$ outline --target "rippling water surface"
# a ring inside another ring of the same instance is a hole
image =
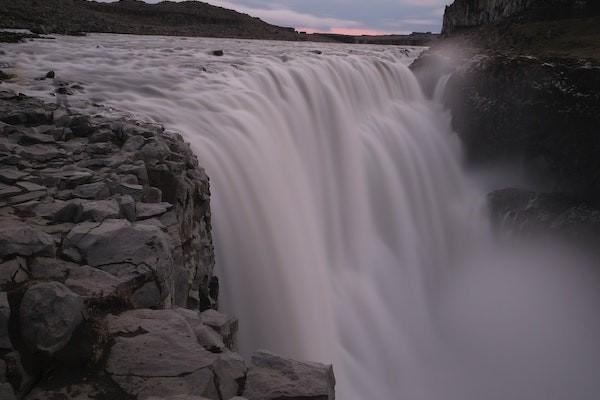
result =
[[[211,178],[217,266],[223,286],[224,309],[240,318],[240,344],[244,354],[263,347],[298,358],[335,363],[339,399],[476,400],[596,400],[600,394],[600,328],[597,315],[600,281],[588,266],[588,259],[556,244],[500,245],[491,233],[484,204],[484,184],[469,179],[461,162],[460,144],[451,129],[450,117],[434,99],[427,99],[407,66],[423,49],[412,48],[115,35],[92,35],[82,38],[65,37],[6,46],[3,58],[19,76],[18,81],[7,86],[92,112],[121,112],[183,132]],[[57,79],[79,84],[72,96],[53,95],[56,81],[34,79],[56,70]],[[213,56],[211,51],[223,49],[224,57]],[[442,94],[444,81],[435,93]]]

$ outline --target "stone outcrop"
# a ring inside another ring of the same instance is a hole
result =
[[[572,239],[578,242],[589,242],[597,251],[600,238],[600,211],[560,193],[539,193],[527,190],[514,188],[508,188],[495,191],[488,195],[488,202],[493,222],[500,229],[505,232],[528,235],[544,233],[551,233],[560,235],[565,238]]]
[[[249,366],[237,352],[237,320],[217,311],[218,279],[212,274],[215,262],[211,232],[209,180],[182,137],[153,125],[102,116],[82,115],[14,92],[0,91],[0,399],[52,400],[57,399],[135,400],[156,399],[229,400],[248,392],[254,398],[271,398],[285,378],[297,386],[287,398],[333,399],[333,374],[330,367],[280,359],[281,368],[293,368],[293,377],[283,370],[279,384],[267,378],[266,386],[246,385],[249,375],[255,383],[256,366]],[[277,365],[271,365],[267,376],[276,376]]]
[[[334,391],[335,381],[332,366],[288,360],[266,351],[259,351],[252,356],[252,364],[248,373],[244,395],[250,400],[310,399],[315,400],[331,400],[335,398]]]
[[[533,20],[563,18],[593,14],[597,14],[599,8],[596,0],[456,0],[445,9],[442,32],[447,35],[464,29],[497,23],[510,19],[520,18],[526,20]]]
[[[462,62],[449,79],[444,100],[453,115],[452,125],[462,139],[469,159],[475,163],[516,162],[524,166],[533,174],[549,182],[552,189],[600,206],[600,157],[600,115],[597,111],[600,107],[600,65],[590,61],[542,58],[503,54],[480,54]]]

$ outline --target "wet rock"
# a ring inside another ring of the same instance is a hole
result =
[[[47,72],[47,73],[45,77],[49,79],[54,79],[55,77],[55,73],[54,71],[51,71]]]
[[[29,288],[23,297],[20,307],[20,325],[23,338],[31,348],[52,354],[63,348],[70,340],[73,333],[83,320],[84,305],[82,298],[61,283],[55,282],[38,283]]]
[[[55,246],[54,239],[49,235],[40,230],[33,227],[25,223],[15,220],[0,220],[0,257],[5,257],[17,255],[24,256],[41,255],[54,256],[55,252]]]
[[[222,50],[216,50],[212,51],[212,53],[214,56],[222,56],[224,55],[224,51]]]
[[[319,400],[335,400],[334,390],[335,382],[332,366],[315,363],[306,363],[287,359],[265,351],[258,351],[252,357],[252,365],[248,371],[246,385],[243,395],[250,400],[310,399]]]

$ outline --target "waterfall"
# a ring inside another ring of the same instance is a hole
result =
[[[498,243],[489,226],[484,200],[487,186],[469,176],[463,165],[459,140],[451,128],[451,117],[439,104],[448,76],[438,82],[433,99],[427,99],[407,65],[419,50],[388,47],[319,44],[323,55],[313,51],[315,44],[227,40],[144,37],[113,35],[90,35],[84,38],[61,37],[55,41],[31,42],[9,50],[8,56],[30,79],[30,94],[47,94],[47,83],[33,79],[52,68],[86,88],[79,96],[86,104],[102,104],[163,124],[184,134],[211,178],[213,223],[218,272],[222,283],[222,307],[240,319],[239,343],[244,354],[263,348],[301,359],[333,363],[338,382],[337,397],[342,400],[509,400],[596,400],[600,391],[600,352],[597,307],[600,302],[600,280],[585,257],[555,243]],[[211,57],[214,48],[225,48],[224,57]]]
[[[300,60],[288,64],[274,63],[241,78],[229,80],[226,88],[206,96],[197,133],[188,137],[214,182],[213,210],[218,264],[224,287],[223,296],[225,309],[240,317],[240,345],[244,351],[265,347],[295,357],[335,363],[341,400],[373,398],[390,398],[417,377],[404,378],[389,368],[404,359],[417,360],[418,343],[429,343],[424,337],[433,335],[428,304],[438,279],[447,272],[486,227],[481,225],[485,218],[472,218],[478,211],[478,194],[468,185],[460,166],[460,148],[450,128],[449,117],[440,107],[424,97],[414,76],[401,61],[351,56]],[[385,343],[384,351],[373,351]]]

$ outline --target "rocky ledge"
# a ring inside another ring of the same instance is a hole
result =
[[[292,361],[267,352],[257,352],[248,364],[236,351],[237,320],[217,311],[218,279],[212,274],[215,262],[211,232],[209,179],[182,137],[155,125],[97,115],[84,115],[13,92],[0,90],[0,398],[36,400],[57,399],[233,399],[243,394],[249,399],[334,399],[334,380],[332,366]]]

